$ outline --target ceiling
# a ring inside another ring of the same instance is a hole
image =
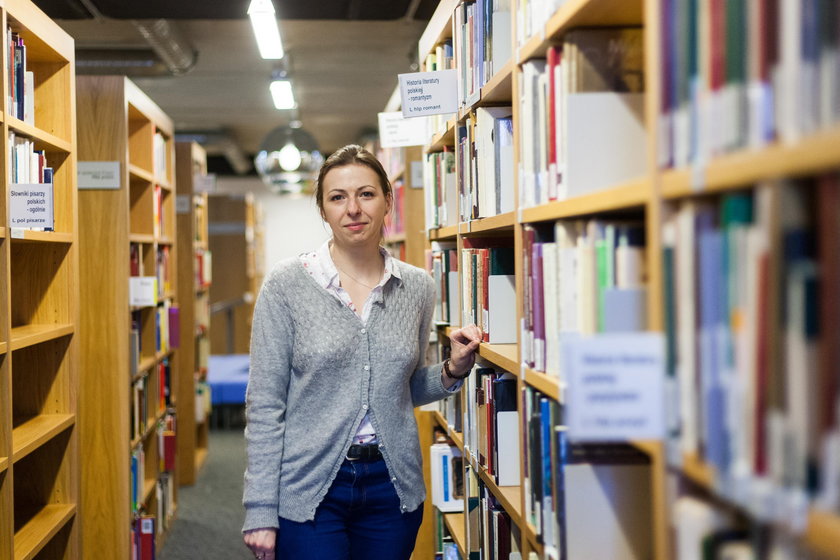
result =
[[[110,51],[118,58],[127,52],[152,51],[133,20],[167,19],[197,52],[196,64],[182,76],[164,72],[155,77],[136,75],[130,78],[173,119],[177,133],[211,133],[206,142],[210,155],[223,152],[218,138],[228,139],[250,160],[267,133],[275,127],[289,123],[292,113],[274,109],[268,88],[272,72],[279,62],[261,60],[246,13],[249,0],[161,0],[140,2],[125,0],[34,0],[76,40],[77,57],[81,62],[92,49]],[[437,2],[432,0],[335,0],[315,3],[307,0],[274,0],[287,57],[282,61],[291,76],[303,128],[314,136],[322,152],[328,153],[348,143],[355,142],[377,126],[377,113],[384,108],[397,83],[397,74],[413,71],[419,38]],[[220,165],[216,170],[223,173],[228,166]]]

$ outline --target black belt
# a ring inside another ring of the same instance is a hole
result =
[[[382,455],[378,444],[352,444],[347,453],[346,458],[350,460],[356,460],[365,462],[376,461],[382,459]]]

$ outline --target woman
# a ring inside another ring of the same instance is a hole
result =
[[[245,475],[245,542],[258,558],[276,558],[339,559],[408,559],[413,549],[425,499],[421,457],[413,408],[445,397],[460,388],[460,379],[469,374],[482,333],[473,324],[451,334],[452,356],[442,364],[422,367],[436,298],[433,281],[426,272],[392,258],[379,244],[393,197],[387,175],[372,153],[352,144],[331,155],[320,169],[315,197],[321,216],[332,229],[332,238],[317,251],[279,263],[267,277],[256,304],[251,336],[251,369],[247,393],[247,421],[248,465]]]

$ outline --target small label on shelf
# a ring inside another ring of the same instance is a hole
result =
[[[625,334],[602,334],[572,339],[564,343],[563,350],[566,360],[569,439],[577,442],[596,441],[614,441],[662,439],[665,432],[664,403],[665,396],[664,337],[659,333],[629,333]]]
[[[441,71],[398,74],[400,88],[402,113],[406,117],[415,117],[431,115],[458,113],[457,70],[451,69]]]
[[[9,215],[11,229],[32,229],[40,231],[52,231],[54,226],[54,199],[52,183],[43,183],[39,184],[10,184]]]
[[[411,146],[422,146],[430,136],[430,124],[427,117],[411,118],[404,117],[401,111],[378,113],[378,121],[381,146],[385,148],[391,148]]]
[[[25,231],[24,228],[15,227],[11,227],[13,228],[10,228],[10,237],[14,239],[23,239],[25,235]]]
[[[176,214],[189,214],[191,207],[191,197],[188,195],[176,195]]]
[[[117,190],[121,188],[120,173],[120,161],[78,161],[77,168],[78,189],[96,189]]]

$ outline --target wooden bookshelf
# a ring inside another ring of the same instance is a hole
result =
[[[0,558],[81,560],[79,511],[81,456],[79,450],[80,431],[79,420],[80,333],[79,324],[79,213],[76,165],[75,48],[73,39],[29,0],[7,0],[1,3],[4,45],[10,45],[10,30],[24,42],[26,70],[34,75],[34,115],[26,121],[16,118],[13,102],[4,94],[0,107],[4,159],[3,194],[0,198]],[[53,231],[35,231],[11,226],[9,202],[12,187],[8,173],[15,158],[10,136],[31,140],[34,149],[44,151],[47,166],[53,168]],[[12,83],[15,77],[5,62],[0,70],[4,84]]]
[[[444,522],[453,540],[458,548],[462,558],[466,558],[466,537],[465,524],[466,522],[464,513],[447,513],[443,515]]]
[[[82,382],[80,426],[83,453],[87,459],[82,466],[82,545],[107,558],[130,559],[132,525],[135,514],[130,503],[132,476],[129,468],[131,451],[143,449],[146,469],[138,477],[143,488],[140,508],[157,517],[158,497],[147,485],[173,484],[172,496],[177,504],[177,474],[161,472],[157,425],[169,413],[173,413],[177,393],[180,351],[169,347],[169,340],[163,334],[172,322],[170,308],[179,308],[177,279],[178,249],[171,241],[177,238],[173,123],[134,83],[122,76],[82,76],[77,79],[77,110],[87,117],[79,122],[79,159],[119,163],[119,184],[110,189],[86,189],[80,192],[82,283]],[[131,306],[129,286],[132,267],[141,268],[133,274],[158,277],[156,304]],[[130,430],[133,415],[133,384],[145,382],[144,401],[148,408],[138,438]],[[167,402],[160,402],[159,391],[166,366],[169,370]],[[133,356],[130,342],[133,321],[138,329],[139,351]],[[138,261],[131,266],[132,245]],[[157,518],[156,528],[167,525]],[[170,504],[169,515],[174,515],[174,504]],[[161,532],[155,542],[162,543]]]
[[[178,255],[178,276],[177,289],[180,296],[180,328],[179,369],[177,377],[176,395],[179,409],[187,413],[179,415],[178,452],[178,476],[180,485],[191,485],[195,483],[200,468],[208,452],[208,440],[209,424],[208,419],[198,420],[196,414],[196,402],[197,384],[206,379],[206,366],[209,349],[209,279],[203,278],[205,271],[199,270],[200,262],[210,258],[208,250],[207,193],[198,191],[197,178],[207,174],[206,153],[198,144],[179,141],[176,145],[176,183],[178,187],[177,209]]]
[[[223,259],[213,259],[212,283],[209,291],[212,328],[210,336],[212,354],[245,354],[249,352],[250,328],[253,311],[253,304],[262,280],[263,259],[257,258],[258,244],[258,231],[262,226],[258,204],[251,194],[241,195],[211,194],[208,198],[207,208],[208,224],[208,246],[213,255],[224,255]]]

